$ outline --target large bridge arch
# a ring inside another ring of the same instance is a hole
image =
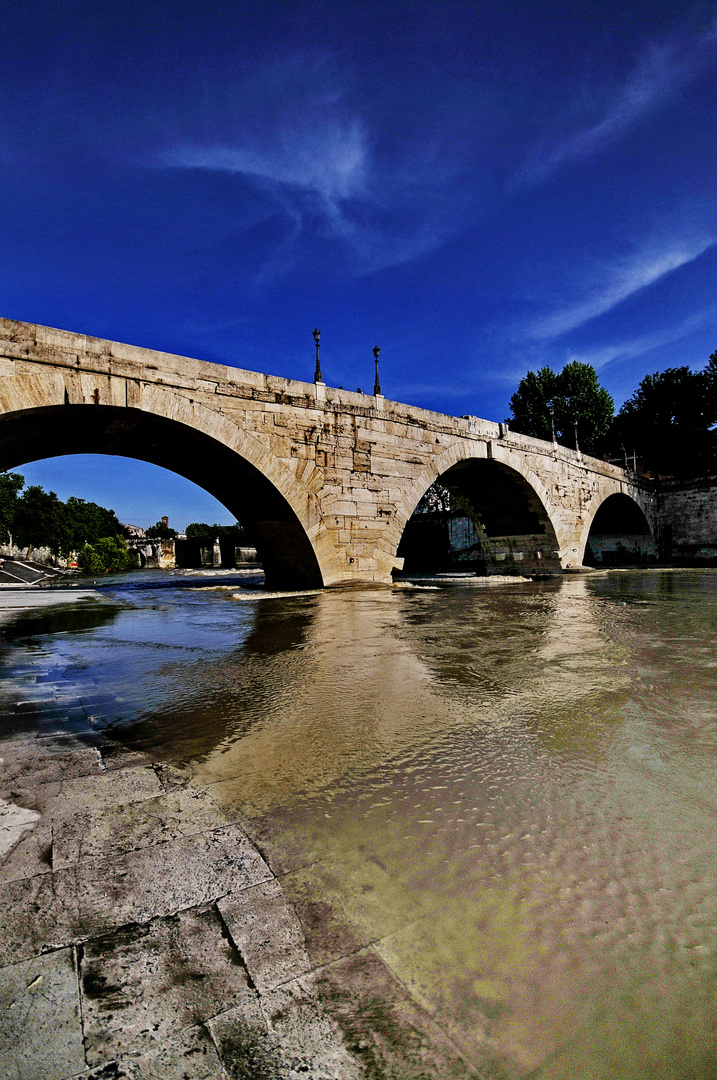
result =
[[[142,399],[141,408],[99,403],[70,404],[63,388],[59,403],[57,380],[34,378],[25,389],[14,379],[10,396],[0,388],[0,469],[14,468],[37,460],[64,455],[88,453],[116,455],[147,461],[181,475],[209,492],[244,524],[256,545],[270,586],[282,588],[320,587],[324,582],[320,553],[315,548],[318,519],[314,493],[294,477],[283,463],[255,438],[225,417],[168,390],[154,386]]]
[[[579,548],[584,564],[607,565],[611,563],[644,563],[657,559],[651,508],[648,500],[640,497],[640,492],[627,489],[624,484],[610,484],[603,487],[600,499],[596,501],[583,525],[579,540]]]
[[[406,540],[414,512],[429,489],[437,481],[453,492],[462,504],[475,532],[475,547],[480,549],[480,558],[489,573],[514,573],[556,571],[560,569],[559,537],[551,515],[548,494],[538,478],[526,464],[525,458],[496,442],[481,444],[454,444],[435,459],[430,470],[407,490],[396,515],[396,527],[399,534],[396,550],[399,557],[407,554]]]

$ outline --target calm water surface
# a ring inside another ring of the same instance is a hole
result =
[[[109,585],[98,600],[23,617],[4,627],[4,700],[57,696],[78,703],[124,742],[181,765],[227,809],[239,814],[294,898],[316,902],[344,941],[371,942],[408,988],[467,1052],[499,1076],[717,1078],[715,1031],[717,1016],[717,571],[622,572],[539,583],[415,590],[339,591],[258,599],[211,576],[146,575]]]

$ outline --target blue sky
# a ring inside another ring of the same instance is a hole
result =
[[[592,362],[619,406],[646,373],[685,363],[699,369],[717,347],[717,4],[640,2],[353,3],[44,2],[25,0],[3,10],[0,134],[1,315],[301,379],[313,378],[313,326],[322,331],[322,368],[327,382],[353,389],[372,387],[372,346],[381,346],[381,380],[386,396],[430,408],[503,420],[516,384],[527,370],[577,359]],[[189,486],[130,463],[87,458],[21,469],[31,481],[114,505],[122,518],[148,524],[167,511],[178,525],[220,509]]]

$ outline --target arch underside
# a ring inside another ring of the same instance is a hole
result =
[[[625,493],[613,493],[602,502],[593,518],[585,545],[584,564],[596,566],[642,564],[657,560],[657,549],[646,516],[637,502]]]
[[[450,508],[437,511],[426,510],[425,495],[406,527],[397,553],[405,559],[404,569],[407,573],[441,569],[446,570],[467,569],[477,573],[510,575],[530,573],[559,572],[560,566],[556,534],[547,512],[536,492],[527,480],[510,466],[491,459],[472,458],[460,461],[441,475],[436,483],[449,492]]]
[[[283,495],[256,467],[224,444],[185,424],[137,409],[99,405],[62,405],[18,411],[0,417],[0,469],[4,470],[49,457],[87,453],[115,455],[138,459],[162,467],[188,479],[216,498],[242,523],[257,549],[270,588],[321,588],[323,581],[316,555],[301,522]]]

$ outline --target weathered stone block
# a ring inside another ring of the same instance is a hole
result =
[[[58,948],[71,944],[81,936],[81,927],[74,869],[56,873],[39,875],[31,878],[14,880],[0,887],[0,966],[19,962],[49,949]]]
[[[146,1052],[183,1028],[190,1028],[255,996],[249,986],[245,971],[215,909],[198,908],[140,925],[123,926],[85,943],[80,969],[87,1060],[90,1067],[131,1052]]]
[[[53,830],[53,868],[60,869],[86,858],[114,858],[132,851],[174,841],[179,838],[213,830],[221,819],[217,806],[206,793],[189,789],[170,793],[117,807],[110,815],[106,810],[98,811],[94,808],[57,821]]]
[[[78,865],[79,912],[85,932],[100,931],[119,922],[142,921],[212,901],[227,893],[256,884],[272,877],[266,865],[240,829],[235,826],[228,826],[204,835],[192,836],[109,859],[83,859]]]
[[[86,1071],[74,950],[67,948],[0,969],[0,1075],[6,1080],[61,1080]]]
[[[305,947],[302,929],[295,912],[288,902],[278,881],[272,880],[260,884],[218,901],[218,908],[247,966],[254,984],[262,994],[309,971],[311,964]]]

